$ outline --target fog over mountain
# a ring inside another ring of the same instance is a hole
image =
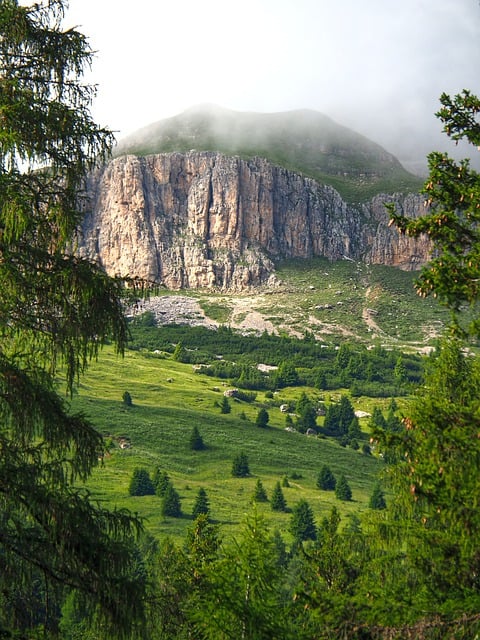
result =
[[[154,3],[149,0],[138,0],[133,7],[109,0],[71,0],[66,25],[78,25],[88,37],[97,55],[90,79],[100,87],[93,114],[97,120],[115,130],[119,139],[145,125],[176,115],[199,103],[214,103],[233,110],[271,113],[299,109],[313,109],[372,139],[393,154],[410,170],[426,169],[425,155],[430,151],[448,149],[463,157],[464,152],[451,146],[441,132],[442,125],[435,117],[441,92],[456,94],[466,88],[480,94],[478,70],[480,59],[480,6],[477,0],[323,0],[257,0],[230,1],[214,0]]]

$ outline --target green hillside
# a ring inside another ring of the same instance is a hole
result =
[[[376,477],[384,466],[376,457],[342,446],[335,439],[315,437],[285,431],[285,415],[280,412],[279,403],[300,398],[300,388],[285,388],[272,400],[260,391],[255,402],[231,401],[231,414],[222,415],[217,405],[223,397],[225,381],[196,374],[191,366],[147,353],[128,351],[123,359],[106,349],[84,378],[73,401],[73,409],[84,411],[112,444],[111,453],[88,481],[94,497],[117,507],[125,507],[147,518],[147,529],[155,535],[183,536],[192,522],[191,513],[198,488],[205,487],[210,502],[212,519],[220,524],[223,536],[235,535],[245,515],[251,508],[251,500],[256,482],[260,477],[269,497],[275,484],[288,475],[290,486],[283,490],[289,508],[304,497],[310,502],[318,520],[335,504],[345,516],[366,510]],[[128,486],[135,467],[144,467],[152,474],[157,466],[167,472],[181,497],[183,518],[164,518],[160,513],[160,498],[155,496],[129,497]],[[352,502],[339,502],[332,493],[316,489],[316,481],[322,464],[328,464],[336,475],[346,474],[352,488]],[[274,513],[268,503],[259,506],[272,527],[278,527],[288,537],[289,513]],[[232,460],[240,452],[245,452],[249,461],[251,477],[235,478],[231,476]],[[202,451],[191,451],[188,440],[195,424],[198,428],[207,448]],[[386,407],[387,399],[357,398],[354,407],[369,410],[375,404]],[[266,407],[271,418],[266,429],[255,426],[255,418],[261,406]],[[340,391],[324,394],[312,388],[301,388],[314,398],[324,397],[328,402],[339,398]],[[121,400],[125,389],[132,395],[133,407],[126,407]],[[122,436],[131,440],[131,449],[121,449],[118,442]],[[366,429],[366,418],[361,425]]]
[[[380,146],[349,129],[338,124],[323,114],[309,110],[302,110],[268,114],[237,112],[210,106],[201,106],[189,110],[177,116],[157,122],[140,130],[121,141],[116,151],[118,155],[128,153],[139,155],[166,152],[185,152],[193,149],[199,151],[209,150],[249,158],[257,156],[266,158],[275,164],[335,187],[347,201],[363,202],[378,193],[407,192],[417,192],[422,184],[420,179],[406,171],[395,157]]]

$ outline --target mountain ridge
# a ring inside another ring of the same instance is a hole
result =
[[[145,155],[169,152],[214,151],[249,159],[257,156],[266,158],[272,163],[335,187],[348,202],[366,201],[380,192],[418,192],[422,181],[404,168],[395,156],[373,141],[338,123],[322,113],[308,109],[269,113],[242,112],[225,109],[216,105],[198,105],[170,118],[158,121],[141,129],[120,141],[115,150],[115,157],[124,154]]]

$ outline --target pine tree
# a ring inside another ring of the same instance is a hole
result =
[[[206,492],[204,488],[200,488],[198,492],[192,512],[192,516],[195,520],[200,514],[208,515],[210,510],[209,507],[209,503]]]
[[[253,500],[256,502],[266,502],[268,501],[268,497],[265,489],[260,479],[258,479],[255,488],[253,496]]]
[[[248,458],[244,452],[242,452],[235,457],[232,464],[232,476],[237,477],[247,477],[250,473],[249,467]]]
[[[280,482],[277,482],[272,492],[271,501],[271,506],[272,510],[277,511],[283,511],[283,512],[287,510],[287,506],[285,498],[281,487]]]
[[[182,516],[181,508],[181,504],[180,497],[178,493],[171,482],[169,482],[165,490],[162,501],[161,509],[161,513],[163,516],[178,517]]]
[[[63,390],[58,391],[59,365],[70,395],[77,380],[108,339],[121,353],[129,335],[123,313],[123,281],[109,277],[101,268],[71,252],[74,235],[83,216],[81,202],[89,169],[109,155],[113,140],[112,133],[95,125],[89,112],[95,90],[81,80],[93,57],[86,37],[75,29],[62,30],[62,19],[67,4],[62,0],[21,6],[14,0],[5,0],[0,3],[0,320],[1,331],[0,364],[1,495],[0,554],[2,561],[0,592],[28,582],[32,567],[39,569],[48,585],[62,583],[76,589],[120,630],[127,631],[142,614],[144,579],[132,573],[136,534],[142,529],[139,520],[124,511],[111,512],[89,500],[89,494],[80,486],[91,474],[103,452],[103,437],[83,415],[71,412]]]
[[[192,450],[199,451],[205,448],[204,442],[202,437],[197,426],[195,425],[192,430],[190,438],[190,447]]]
[[[336,485],[335,492],[337,498],[343,501],[350,501],[352,498],[352,492],[349,484],[345,476],[342,474],[339,479]]]
[[[149,474],[147,470],[143,468],[136,468],[133,473],[129,486],[129,495],[136,496],[155,495],[155,489]]]
[[[336,479],[331,469],[327,465],[323,465],[320,470],[317,480],[317,488],[324,490],[331,491],[335,490],[336,484]]]
[[[292,513],[290,525],[290,531],[297,542],[309,540],[316,540],[317,536],[317,532],[314,520],[313,512],[309,504],[306,500],[302,499],[294,506]]]

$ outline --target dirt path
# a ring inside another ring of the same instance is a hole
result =
[[[367,306],[365,306],[362,310],[362,318],[371,332],[375,335],[383,336],[387,335],[375,321],[373,318],[374,311]],[[365,300],[367,305],[369,301],[372,297],[372,293],[371,286],[368,286],[365,292]]]

